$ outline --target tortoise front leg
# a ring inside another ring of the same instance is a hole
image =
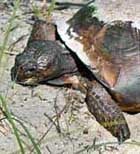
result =
[[[79,90],[87,95],[85,100],[89,111],[103,127],[107,129],[113,136],[117,137],[118,141],[120,144],[130,137],[130,132],[127,123],[123,114],[121,110],[116,103],[111,97],[108,93],[104,87],[95,80],[94,81],[90,81],[87,79],[81,76],[72,75],[66,76],[58,79],[64,84],[71,84],[73,88]],[[53,81],[54,80],[50,81],[53,82]]]
[[[86,103],[89,110],[95,117],[98,122],[105,128],[114,136],[117,137],[118,141],[120,144],[130,137],[130,132],[127,123],[123,114],[119,107],[117,105],[111,97],[107,92],[100,84],[95,81],[93,82],[93,86],[91,86],[88,89],[86,97]]]

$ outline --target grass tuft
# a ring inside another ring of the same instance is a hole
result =
[[[25,154],[24,148],[23,147],[22,142],[18,133],[18,130],[16,126],[14,121],[13,120],[12,116],[7,107],[7,105],[6,98],[4,96],[0,95],[0,100],[2,104],[2,107],[6,117],[7,117],[7,119],[11,125],[14,132],[14,134],[16,138],[20,148],[22,154]]]
[[[15,0],[14,5],[13,12],[10,19],[9,18],[8,24],[6,28],[6,29],[3,42],[0,49],[1,53],[0,51],[0,64],[1,64],[4,53],[8,44],[9,37],[13,26],[13,24],[16,18],[17,10],[19,9],[20,5],[20,0]]]
[[[35,153],[40,154],[41,154],[40,150],[34,139],[31,134],[25,126],[20,120],[15,119],[11,113],[10,113],[8,109],[6,96],[0,94],[0,100],[2,108],[3,111],[8,121],[11,126],[12,129],[15,136],[20,149],[20,153],[23,154],[25,154],[25,147],[23,146],[23,142],[24,143],[18,128],[16,124],[17,121],[22,127],[26,133],[28,137],[28,138],[31,142],[35,150]],[[20,0],[15,0],[14,3],[12,14],[6,26],[6,29],[4,34],[4,38],[2,44],[0,46],[0,58],[1,76],[2,78],[5,68],[8,58],[4,53],[5,53],[8,48],[9,39],[10,35],[13,30],[14,23],[17,18],[17,12],[20,7]]]
[[[55,7],[55,5],[56,1],[54,0],[52,0],[51,4],[46,8],[46,7],[45,3],[44,6],[41,8],[40,8],[35,4],[32,5],[32,7],[33,13],[35,17],[42,18],[42,17],[45,18],[50,19],[51,16],[53,11],[54,11]]]

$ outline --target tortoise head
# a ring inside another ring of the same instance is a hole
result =
[[[17,56],[15,60],[15,64],[13,68],[11,70],[11,78],[18,83],[25,85],[35,85],[41,82],[49,80],[54,78],[60,75],[62,71],[61,72],[61,67],[62,61],[60,57],[60,52],[58,51],[62,49],[60,47],[57,43],[53,41],[41,41],[37,40],[39,41],[34,41],[29,43],[27,47],[25,48],[24,52],[18,55]],[[54,47],[55,45],[55,49]]]

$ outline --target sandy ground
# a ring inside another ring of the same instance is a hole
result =
[[[85,103],[84,102],[84,95],[77,91],[71,89],[60,87],[53,87],[46,85],[40,85],[34,88],[26,87],[16,84],[11,81],[10,74],[11,67],[14,65],[14,60],[16,55],[23,50],[26,45],[27,40],[31,30],[31,26],[26,21],[30,18],[30,14],[22,14],[29,9],[22,6],[18,12],[19,17],[14,23],[15,29],[10,36],[9,41],[10,45],[24,35],[26,36],[14,46],[11,51],[8,50],[3,61],[4,65],[3,67],[2,63],[0,67],[1,72],[0,93],[7,97],[8,108],[16,118],[20,119],[26,126],[32,134],[36,141],[40,141],[40,147],[42,154],[100,154],[100,153],[107,154],[133,154],[131,153],[140,154],[140,114],[131,115],[124,113],[125,117],[128,122],[131,133],[131,138],[121,145],[117,145],[117,140],[108,132],[101,126],[97,123],[95,119],[88,111]],[[10,129],[5,136],[1,133],[0,136],[0,154],[19,154],[19,148],[12,130]],[[0,45],[3,41],[5,28],[9,18],[11,14],[11,8],[5,8],[0,2]],[[31,153],[32,145],[27,136],[25,132],[17,122],[17,126],[21,132],[21,137],[25,142],[26,154]],[[97,1],[98,5],[104,8],[107,5],[112,6],[112,10],[116,2],[118,5],[118,1],[112,0],[105,0],[109,3],[98,3],[102,1]],[[140,4],[139,0],[131,0],[130,3],[136,3]]]

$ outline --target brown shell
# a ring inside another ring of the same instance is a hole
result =
[[[85,7],[83,12],[82,9],[75,14],[74,17],[69,20],[70,28],[72,28],[73,32],[77,33],[79,40],[84,47],[83,52],[85,52],[90,61],[90,68],[94,73],[98,80],[104,84],[108,89],[115,99],[116,99],[120,106],[127,109],[126,107],[131,108],[133,104],[133,110],[140,110],[140,70],[140,30],[132,26],[134,24],[130,21],[114,21],[109,23],[105,23],[97,18],[92,16],[88,8],[93,9],[90,11],[94,11],[94,8],[90,7]],[[90,14],[85,14],[86,10]]]

